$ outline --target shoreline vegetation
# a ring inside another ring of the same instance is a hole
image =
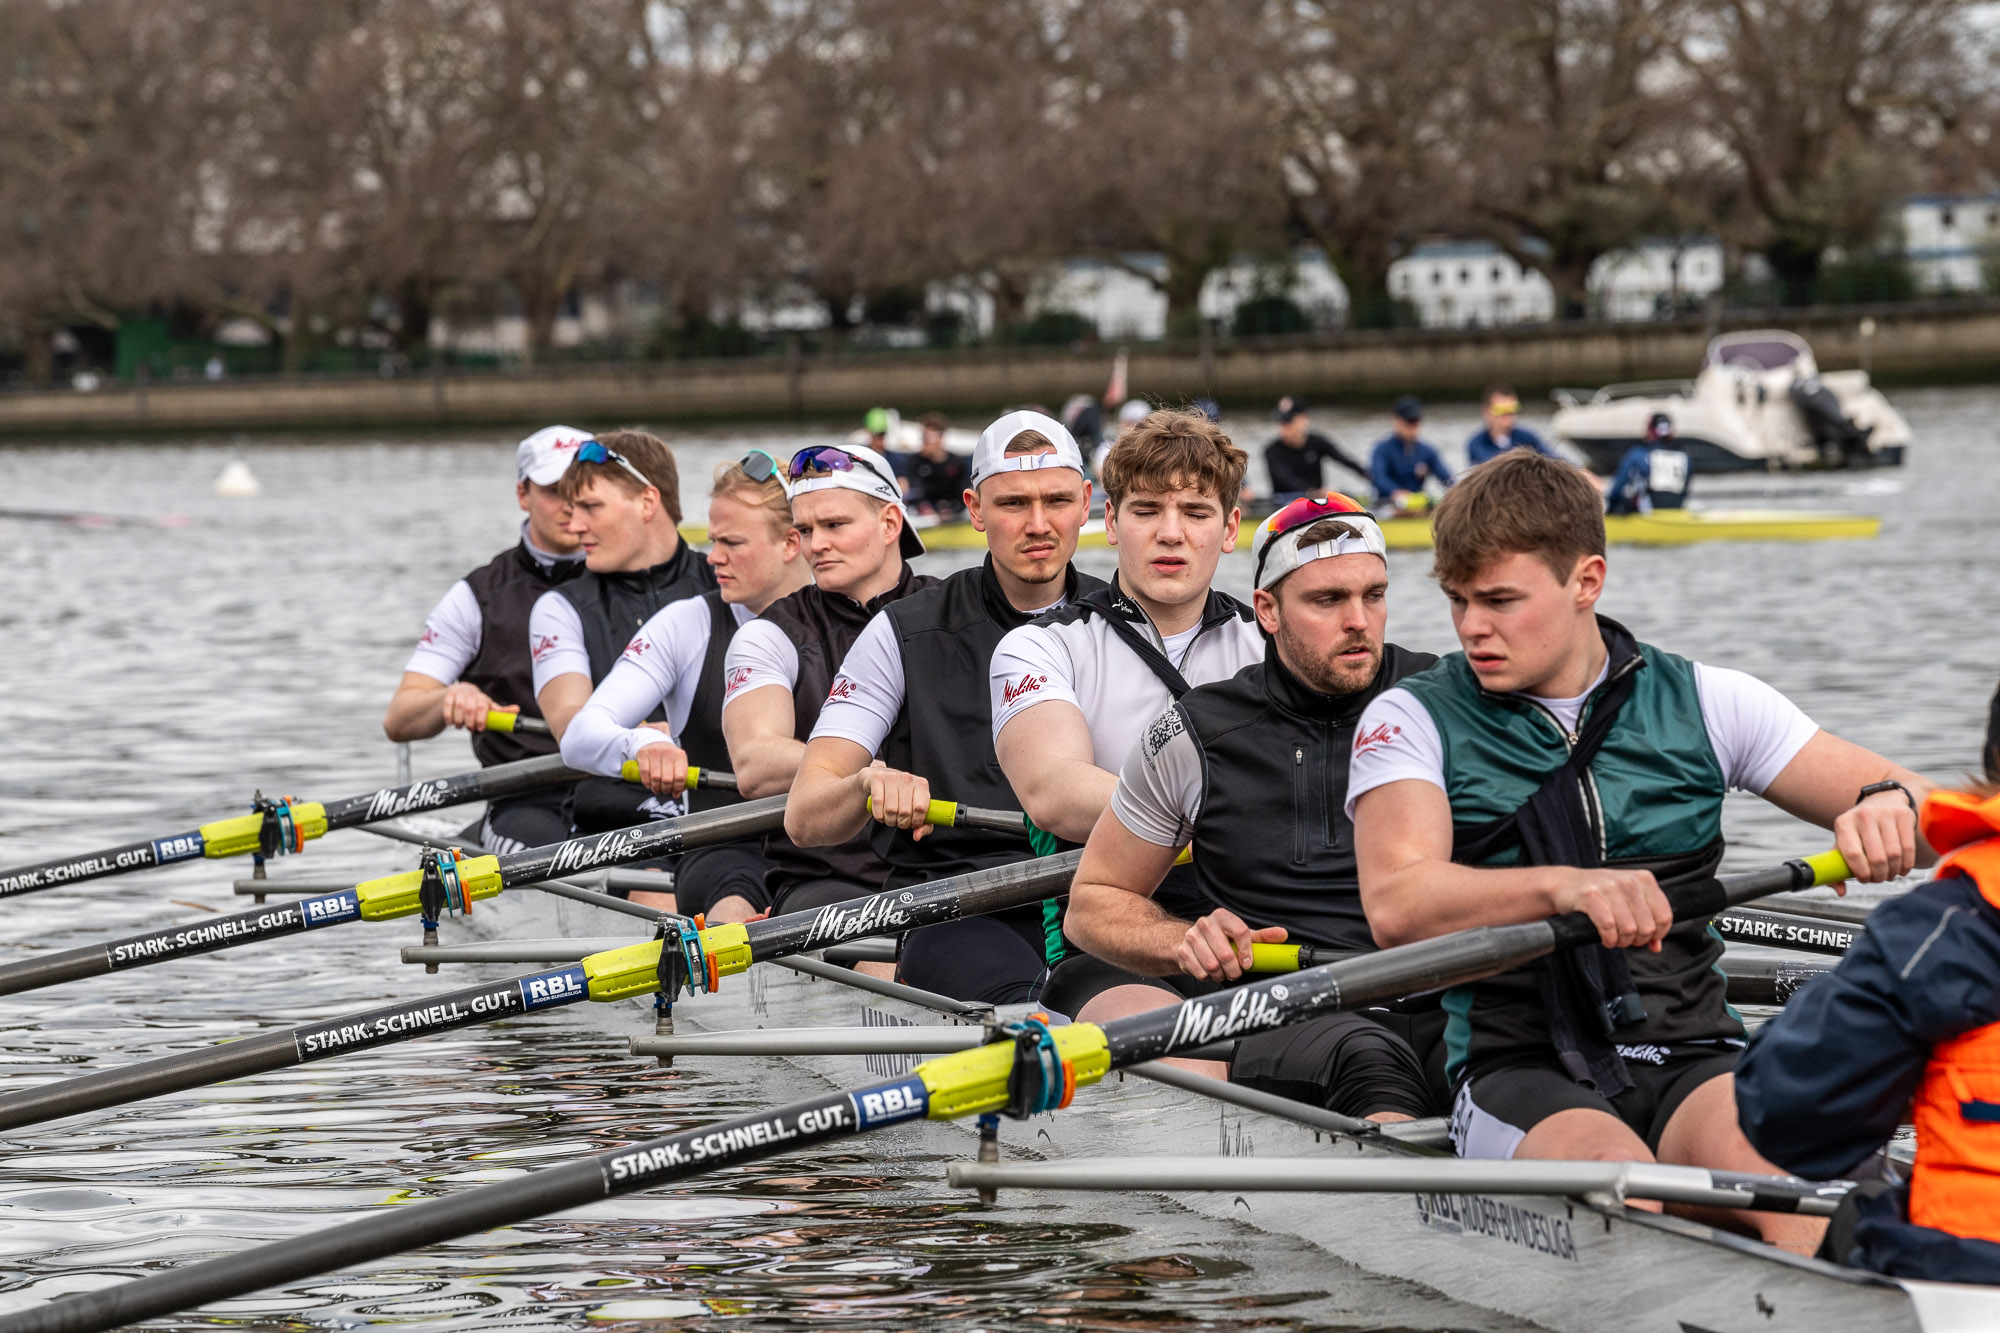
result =
[[[788,355],[722,360],[559,364],[515,370],[241,377],[217,381],[103,381],[96,389],[37,388],[0,391],[0,438],[97,433],[161,434],[240,429],[286,430],[511,425],[560,419],[619,420],[666,424],[727,420],[826,420],[853,417],[876,405],[978,412],[1021,403],[1059,404],[1072,393],[1101,393],[1116,343],[1064,347]],[[1536,396],[1558,387],[1588,390],[1613,382],[1692,380],[1708,338],[1721,331],[1782,326],[1807,339],[1824,370],[1861,367],[1886,384],[1965,383],[2000,379],[2000,300],[1957,300],[1939,303],[1752,311],[1641,323],[1566,323],[1481,329],[1350,331],[1212,342],[1172,341],[1130,346],[1130,392],[1158,404],[1203,397],[1258,407],[1285,393],[1303,393],[1315,401],[1378,405],[1401,393],[1472,398],[1485,383],[1505,380]]]

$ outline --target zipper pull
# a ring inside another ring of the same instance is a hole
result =
[[[1295,759],[1295,767],[1302,767],[1304,756],[1302,747],[1295,747],[1294,755]]]

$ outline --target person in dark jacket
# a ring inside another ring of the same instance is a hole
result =
[[[1454,477],[1435,447],[1421,439],[1422,402],[1412,394],[1398,398],[1392,408],[1392,433],[1375,444],[1369,473],[1376,506],[1402,510],[1413,507],[1427,492],[1428,483],[1435,481],[1448,488]]]
[[[2000,694],[1996,694],[1989,719],[1984,782],[1971,792],[1934,791],[1924,802],[1919,826],[1932,847],[1946,854],[1933,879],[1874,908],[1860,937],[1832,972],[1802,988],[1754,1038],[1736,1073],[1739,1124],[1754,1147],[1775,1164],[1812,1180],[1861,1174],[1897,1131],[1915,1099],[1917,1159],[1909,1181],[1867,1181],[1848,1195],[1821,1252],[1828,1259],[1902,1278],[2000,1285],[2000,1043]]]
[[[913,512],[950,518],[958,516],[964,509],[963,495],[969,483],[969,470],[965,459],[949,450],[946,445],[947,417],[933,411],[922,418],[922,443],[918,452],[902,462],[902,480],[905,503]]]
[[[1295,396],[1280,398],[1274,415],[1279,433],[1265,446],[1264,459],[1270,483],[1270,505],[1277,508],[1306,495],[1317,495],[1325,493],[1324,465],[1331,462],[1365,481],[1369,475],[1368,468],[1348,454],[1328,436],[1312,430],[1305,401]]]
[[[486,730],[487,713],[497,711],[541,717],[535,696],[528,630],[530,610],[542,594],[582,573],[584,556],[576,536],[568,530],[570,507],[557,485],[587,433],[557,424],[533,433],[516,447],[517,503],[525,515],[517,543],[456,583],[431,612],[384,718],[384,732],[395,743],[426,739],[451,726],[471,732],[474,755],[483,767],[557,753],[554,737]],[[494,851],[510,852],[560,841],[569,835],[568,785],[490,802],[476,840]]]
[[[1552,457],[1556,454],[1534,431],[1518,424],[1519,400],[1511,388],[1498,384],[1487,387],[1482,399],[1482,427],[1469,438],[1467,446],[1468,463],[1475,466],[1514,449],[1523,448]]]

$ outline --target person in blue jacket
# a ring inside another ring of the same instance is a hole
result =
[[[1984,762],[1986,781],[1971,792],[1937,792],[1924,799],[1920,828],[1931,847],[1950,852],[1933,879],[1873,909],[1863,933],[1832,972],[1804,987],[1754,1039],[1735,1073],[1739,1123],[1754,1147],[1771,1162],[1812,1180],[1861,1174],[1913,1110],[1917,1128],[1916,1162],[1908,1180],[1868,1180],[1850,1192],[1830,1227],[1821,1257],[1901,1278],[2000,1285],[2000,1069],[1993,1056],[2000,1043],[2000,752],[2000,693],[1990,707]]]
[[[1424,407],[1415,395],[1403,395],[1392,405],[1392,433],[1375,444],[1371,459],[1370,478],[1377,505],[1392,504],[1397,510],[1409,508],[1412,497],[1425,495],[1426,485],[1432,478],[1448,488],[1454,478],[1435,447],[1419,438]]]
[[[1519,401],[1509,386],[1496,384],[1488,387],[1482,398],[1482,427],[1469,438],[1467,445],[1468,464],[1475,466],[1514,449],[1527,449],[1552,457],[1557,456],[1548,444],[1534,431],[1518,424]]]

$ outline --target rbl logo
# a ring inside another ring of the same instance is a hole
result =
[[[636,660],[642,657],[651,647],[650,642],[641,635],[630,641],[623,651],[623,657]]]
[[[1357,735],[1353,752],[1358,755],[1365,752],[1369,749],[1393,743],[1400,735],[1400,728],[1383,722],[1370,730]]]
[[[1018,682],[1009,682],[1003,689],[1003,705],[1009,705],[1028,694],[1038,692],[1047,682],[1048,676],[1025,673]]]
[[[559,636],[553,635],[538,636],[532,648],[531,655],[533,660],[539,662],[559,645]]]
[[[833,683],[828,696],[828,702],[853,698],[859,686],[853,680],[843,675],[837,678]]]
[[[729,671],[726,678],[725,693],[732,694],[748,683],[753,673],[753,669],[749,667],[738,667]]]

